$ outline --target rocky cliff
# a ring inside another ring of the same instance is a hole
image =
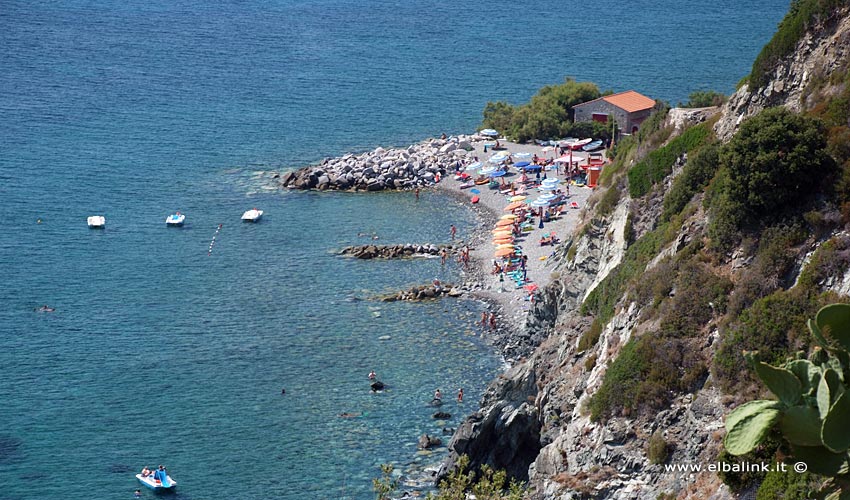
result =
[[[730,382],[718,359],[728,355],[732,340],[762,308],[777,307],[771,301],[789,301],[803,317],[820,300],[833,300],[850,290],[850,243],[845,228],[848,218],[839,216],[840,194],[819,194],[778,219],[747,230],[730,251],[712,250],[710,225],[714,216],[704,191],[706,179],[678,213],[670,210],[669,194],[681,189],[676,180],[691,161],[685,152],[664,166],[668,174],[647,193],[631,198],[627,172],[646,161],[654,148],[663,149],[696,123],[705,122],[716,110],[672,110],[654,133],[644,135],[631,154],[618,158],[614,173],[585,213],[580,230],[558,248],[558,279],[542,292],[527,320],[527,331],[544,339],[535,352],[492,384],[480,410],[463,423],[449,445],[452,455],[443,471],[449,469],[460,454],[469,454],[473,464],[490,464],[528,481],[533,499],[742,498],[754,494],[762,479],[739,484],[712,471],[684,472],[669,467],[712,464],[721,457],[725,415],[747,394],[759,392],[753,384]],[[813,21],[792,53],[779,61],[763,89],[740,88],[721,109],[713,127],[721,148],[745,120],[772,106],[784,106],[798,114],[824,106],[825,97],[843,95],[850,80],[850,7],[844,5]],[[632,387],[619,374],[628,370],[665,380],[666,385],[638,392],[641,401],[616,402],[616,398],[631,398],[635,392],[611,393],[611,388]],[[796,318],[778,322],[777,328],[796,328]],[[600,410],[601,391],[613,402]],[[798,340],[788,344],[789,349],[806,345]],[[742,379],[747,379],[746,366],[739,367]],[[673,363],[665,378],[657,375]]]

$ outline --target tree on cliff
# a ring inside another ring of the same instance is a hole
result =
[[[835,163],[827,152],[824,130],[820,121],[778,107],[766,110],[743,123],[739,131],[719,154],[721,172],[713,185],[711,237],[719,248],[727,248],[735,242],[737,231],[756,221],[770,221],[790,210],[797,209],[824,185],[833,181],[836,173]]]

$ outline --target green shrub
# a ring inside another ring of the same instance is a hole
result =
[[[709,124],[703,123],[688,129],[672,140],[665,146],[651,152],[641,161],[629,170],[628,175],[630,196],[637,198],[646,195],[654,185],[662,180],[672,172],[673,165],[681,155],[695,150],[701,146],[714,135]]]
[[[813,291],[817,291],[821,283],[830,277],[835,278],[842,277],[850,265],[850,236],[839,235],[821,244],[811,257],[809,262],[800,274],[797,287]]]
[[[596,345],[601,335],[603,328],[601,321],[597,318],[592,323],[590,327],[583,334],[579,340],[578,347],[579,352],[588,350]]]
[[[584,363],[585,370],[587,371],[591,371],[595,366],[598,359],[598,354],[594,352],[593,354],[587,357]]]
[[[659,334],[666,337],[687,338],[698,336],[702,328],[717,314],[721,314],[725,309],[727,298],[733,287],[732,283],[728,278],[715,275],[704,265],[690,260],[682,265],[675,279],[676,294],[668,303],[664,309],[662,319],[659,326]]]
[[[735,456],[722,448],[715,461],[725,465],[718,473],[718,477],[734,492],[740,492],[762,481],[766,473],[756,468],[750,468],[744,467],[748,464],[767,462],[771,463],[776,461],[775,455],[779,445],[778,441],[768,438],[761,446],[749,453],[741,456]]]
[[[774,36],[762,49],[754,61],[749,78],[750,91],[755,91],[765,86],[769,81],[770,75],[780,60],[789,55],[794,51],[798,42],[811,27],[829,16],[836,8],[846,5],[846,0],[792,0],[789,11],[780,23]]]
[[[722,105],[726,101],[726,97],[724,94],[711,90],[706,91],[697,91],[690,94],[688,102],[681,107],[690,108],[699,108]]]
[[[745,211],[745,216],[758,217],[767,216],[791,207],[797,207],[815,191],[812,187],[831,180],[836,167],[827,154],[824,130],[819,121],[795,114],[782,107],[768,109],[746,121],[720,154],[721,166],[726,169],[730,180],[726,190],[731,200],[741,205]]]
[[[613,185],[608,188],[603,194],[596,206],[596,215],[600,217],[606,217],[613,211],[620,199],[620,192],[617,186]]]
[[[811,498],[810,493],[818,488],[817,487],[811,475],[807,472],[800,474],[789,467],[785,472],[775,469],[767,472],[757,492],[756,500],[803,500]]]
[[[664,209],[660,220],[667,220],[674,215],[680,212],[696,194],[705,188],[717,172],[719,161],[719,152],[720,148],[717,143],[711,143],[690,157],[685,165],[681,174],[675,178],[670,190],[664,198]]]
[[[706,375],[706,367],[702,362],[697,351],[686,341],[679,339],[662,338],[648,332],[637,339],[632,339],[624,345],[616,359],[611,363],[606,372],[601,386],[591,398],[589,404],[591,420],[596,421],[616,415],[627,415],[641,411],[656,411],[667,406],[677,392],[694,390]]]
[[[648,441],[646,453],[651,464],[657,465],[666,462],[669,455],[669,447],[663,436],[661,431],[659,429],[653,433]]]
[[[742,352],[758,350],[765,362],[778,362],[785,359],[788,353],[809,347],[806,326],[807,319],[815,314],[817,310],[831,300],[831,296],[813,296],[797,288],[793,289],[778,291],[758,300],[721,331],[720,346],[715,354],[713,370],[718,385],[727,393],[739,392],[756,381],[753,376],[741,367],[746,366]]]
[[[458,458],[457,468],[449,475],[448,479],[442,480],[439,485],[439,492],[435,495],[430,493],[426,496],[426,500],[467,500],[469,493],[480,500],[521,500],[525,493],[521,485],[514,480],[508,482],[505,470],[495,471],[487,465],[482,465],[480,471],[468,471],[469,459],[465,454]]]
[[[784,108],[771,108],[746,121],[728,144],[721,149],[719,156],[721,168],[710,187],[706,199],[710,217],[709,231],[710,247],[719,251],[728,251],[739,241],[742,230],[768,222],[778,220],[809,202],[820,186],[832,182],[836,172],[835,164],[828,154],[821,124],[817,120],[794,114]]]

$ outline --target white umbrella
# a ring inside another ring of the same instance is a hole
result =
[[[531,206],[540,208],[541,207],[545,207],[549,205],[549,200],[543,200],[538,198],[530,203]]]
[[[480,162],[475,162],[475,163],[468,165],[466,168],[470,170],[473,170],[477,168],[481,167],[482,163]]]
[[[482,175],[488,175],[491,173],[496,171],[496,168],[492,166],[487,166],[483,168],[477,172]]]
[[[531,153],[525,152],[516,152],[518,153],[514,153],[511,155],[515,158],[524,159],[532,157]]]
[[[542,181],[541,185],[546,186],[557,186],[561,181],[560,179],[556,178],[547,178],[546,180]]]
[[[554,199],[557,196],[553,194],[545,194],[540,196],[534,201],[544,201],[547,203]]]
[[[496,137],[498,136],[498,132],[496,130],[492,129],[484,129],[479,132],[480,134],[485,136]]]

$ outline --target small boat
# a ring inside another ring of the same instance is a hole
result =
[[[255,208],[251,208],[253,209],[247,211],[243,213],[241,219],[246,222],[258,222],[263,215],[263,211]]]
[[[167,217],[166,222],[167,226],[183,226],[185,219],[185,215],[178,212]]]
[[[152,473],[144,477],[141,473],[134,475],[140,483],[150,489],[156,491],[166,491],[173,490],[178,484],[168,475],[163,471],[156,470]]]
[[[89,216],[87,219],[87,223],[89,228],[101,229],[105,227],[106,222],[104,216]]]
[[[583,139],[573,142],[569,147],[569,149],[573,150],[577,150],[581,149],[586,145],[590,144],[594,140],[591,138],[585,138],[587,139]]]
[[[460,190],[461,189],[466,189],[475,186],[475,184],[473,181],[469,181],[459,185]]]
[[[596,150],[602,147],[604,141],[600,140],[596,140],[587,144],[582,147],[582,150],[587,152]]]

